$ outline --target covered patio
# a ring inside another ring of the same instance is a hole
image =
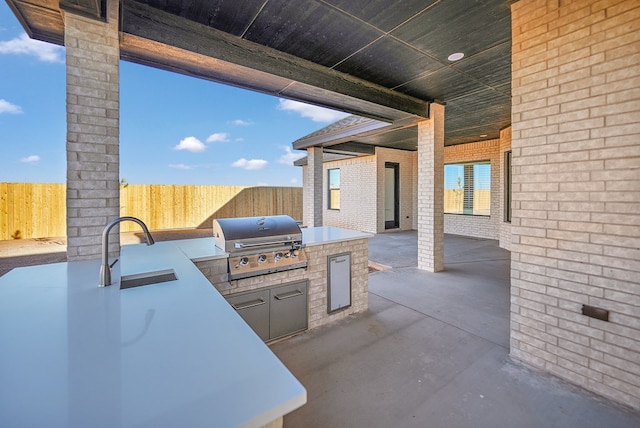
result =
[[[308,162],[303,213],[307,227],[323,226],[323,159],[326,152],[366,154],[388,145],[415,154],[416,202],[409,215],[417,230],[417,267],[396,268],[371,275],[372,313],[350,321],[362,329],[361,337],[323,330],[275,347],[312,393],[303,413],[321,407],[344,426],[358,403],[385,400],[413,378],[430,385],[433,396],[441,397],[467,368],[482,366],[478,356],[491,352],[523,362],[634,409],[640,409],[639,225],[640,193],[640,113],[639,3],[635,0],[565,2],[537,0],[464,2],[442,1],[248,0],[244,2],[160,0],[7,0],[30,37],[66,46],[67,102],[67,261],[97,260],[101,253],[100,235],[105,224],[120,215],[120,92],[119,61],[124,60],[351,113],[372,121],[355,123],[350,132],[328,142],[319,136],[293,148],[307,150]],[[513,155],[508,175],[513,185],[502,206],[510,211],[502,239],[511,244],[511,265],[508,260],[456,263],[445,259],[443,197],[444,146],[467,146],[501,138],[500,147]],[[479,370],[482,387],[503,391],[495,403],[510,402],[522,410],[517,426],[536,425],[541,414],[563,413],[561,394],[533,407],[536,394],[516,391],[518,383],[497,382],[502,365],[493,360],[495,370]],[[440,293],[467,296],[457,286],[477,282],[479,273],[495,262],[504,274],[499,301],[493,298],[489,283],[481,298],[451,300],[455,306],[428,306]],[[324,394],[307,372],[323,349],[329,351],[321,367],[335,366],[335,373],[360,376],[340,389],[358,388],[359,395]],[[443,365],[441,381],[419,377],[432,370],[398,372],[391,383],[371,385],[369,379],[384,379],[412,355],[417,358],[428,349],[442,349],[440,354],[425,353],[423,361]],[[322,339],[308,345],[301,371],[283,350],[320,334],[338,334],[330,347]],[[417,401],[415,390],[406,389],[402,398],[406,418],[439,406],[438,402]],[[501,301],[500,322],[477,323],[469,317]],[[479,392],[483,399],[477,403],[468,398],[460,412],[483,407],[488,418],[497,417],[496,406],[485,408],[487,394]],[[408,344],[427,342],[449,327],[453,328],[435,348],[409,350]],[[369,353],[352,348],[358,345],[386,350],[387,357],[369,360]],[[584,405],[575,411],[584,427],[597,420]],[[389,311],[407,312],[403,322],[381,322]],[[108,247],[113,258],[120,253],[115,241]],[[397,301],[388,299],[386,287],[393,287]],[[347,366],[355,361],[370,361],[371,371],[365,365]],[[386,419],[378,407],[375,426]],[[437,418],[451,418],[455,411],[438,413]],[[405,334],[413,329],[418,333],[407,341]],[[325,406],[327,398],[335,399],[335,407]],[[374,312],[379,323],[365,321]],[[506,309],[511,288],[511,313]],[[455,349],[461,343],[469,344],[469,349]],[[445,270],[440,277],[427,273]],[[457,367],[447,373],[447,363]],[[443,285],[436,290],[426,283]]]

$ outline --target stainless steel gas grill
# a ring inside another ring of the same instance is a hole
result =
[[[287,270],[307,267],[307,258],[302,248],[302,232],[294,219],[287,215],[215,219],[213,223],[213,232],[216,246],[229,254],[228,265],[230,280],[238,279],[278,272]]]

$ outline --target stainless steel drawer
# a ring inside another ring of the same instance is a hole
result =
[[[260,290],[234,295],[227,298],[227,300],[234,308],[238,313],[256,333],[259,337],[265,341],[269,340],[269,289],[264,290]]]
[[[276,287],[270,290],[270,338],[271,340],[307,329],[308,323],[307,286],[307,280]]]

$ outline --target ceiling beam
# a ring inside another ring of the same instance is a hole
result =
[[[241,87],[245,87],[274,95],[338,109],[358,115],[392,122],[409,117],[428,117],[428,102],[381,86],[282,52],[136,2],[126,2],[122,4],[121,41],[121,54],[123,59]]]

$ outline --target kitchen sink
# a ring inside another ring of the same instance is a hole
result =
[[[177,280],[177,277],[173,269],[162,270],[128,275],[122,277],[120,283],[120,289],[125,289],[142,286],[168,282]]]

